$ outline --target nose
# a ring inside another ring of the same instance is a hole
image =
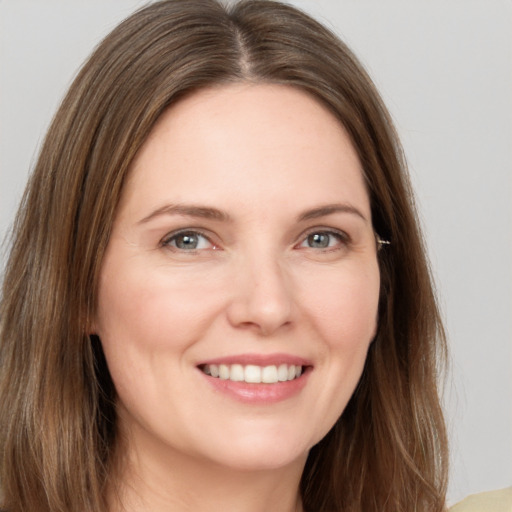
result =
[[[245,258],[239,264],[232,281],[233,295],[227,309],[227,314],[230,324],[238,328],[251,329],[263,336],[269,336],[282,328],[291,324],[292,320],[293,302],[292,283],[276,258],[261,255]]]

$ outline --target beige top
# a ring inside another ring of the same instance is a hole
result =
[[[510,487],[505,489],[481,493],[472,495],[466,498],[459,503],[450,508],[449,512],[512,512],[512,487]]]

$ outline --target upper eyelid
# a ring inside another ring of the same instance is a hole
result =
[[[212,240],[212,236],[206,233],[203,229],[199,228],[182,228],[184,229],[179,229],[168,233],[162,237],[159,243],[162,247],[167,244],[174,238],[178,236],[183,234],[190,233],[196,234],[201,236],[208,240],[212,245],[216,245],[214,241]]]
[[[336,228],[323,226],[315,226],[304,231],[300,234],[298,238],[296,243],[300,243],[308,236],[315,233],[324,233],[336,235],[342,238],[347,242],[351,241],[351,236],[344,230]]]

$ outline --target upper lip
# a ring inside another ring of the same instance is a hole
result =
[[[230,365],[234,364],[264,366],[278,365],[285,364],[299,366],[312,366],[311,361],[301,357],[284,353],[275,353],[273,354],[242,354],[226,356],[201,361],[197,366],[210,365],[214,364],[217,365],[223,364]]]

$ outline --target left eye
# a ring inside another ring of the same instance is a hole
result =
[[[344,242],[342,235],[338,233],[330,231],[319,231],[308,234],[300,245],[302,247],[317,249],[326,249],[334,247],[340,243]]]
[[[183,251],[189,251],[214,248],[213,244],[202,234],[194,231],[186,231],[184,232],[177,233],[168,237],[162,242],[164,246],[168,246],[175,249]]]

